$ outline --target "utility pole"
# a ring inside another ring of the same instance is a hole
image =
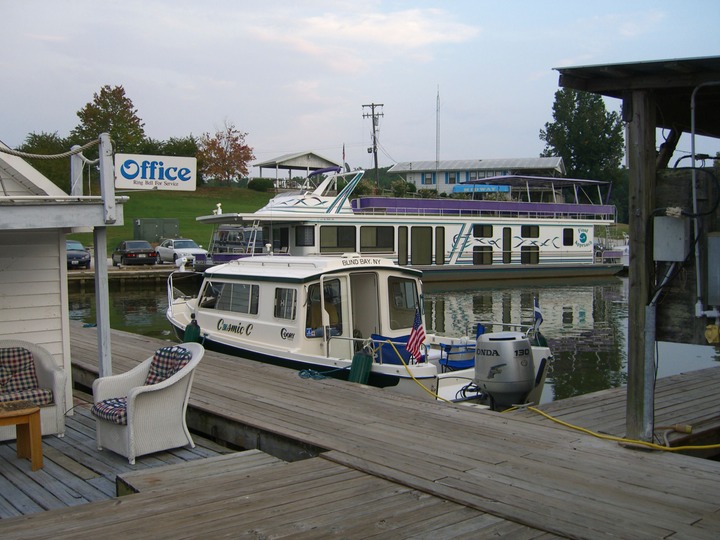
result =
[[[374,163],[376,174],[376,185],[379,190],[379,173],[377,151],[377,134],[378,118],[385,115],[380,111],[376,113],[376,108],[383,108],[383,104],[370,103],[372,104],[362,105],[363,109],[370,108],[371,113],[363,112],[363,118],[372,118],[373,134],[373,145],[371,149],[368,149],[368,153],[372,151],[374,155]]]

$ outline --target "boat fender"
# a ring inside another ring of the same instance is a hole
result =
[[[191,321],[186,327],[184,332],[183,339],[186,342],[201,342],[200,335],[201,337],[201,330],[195,318],[195,314],[193,312],[191,315]]]
[[[361,351],[353,355],[350,372],[348,377],[348,381],[363,384],[367,384],[373,360],[372,356],[363,351]]]

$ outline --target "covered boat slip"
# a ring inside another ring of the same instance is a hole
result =
[[[196,480],[191,491],[170,486],[160,493],[142,493],[122,499],[0,522],[2,537],[62,537],[63,531],[114,536],[153,526],[161,537],[193,536],[195,518],[207,533],[286,535],[364,537],[374,534],[384,537],[493,537],[502,532],[525,538],[669,538],[717,538],[720,533],[720,463],[677,454],[633,450],[561,427],[541,419],[474,410],[463,406],[421,401],[382,390],[332,379],[304,380],[295,372],[208,351],[198,370],[190,402],[190,419],[195,429],[210,432],[225,440],[285,458],[318,458],[283,466],[287,471],[260,470],[247,475],[247,480],[217,484],[218,480]],[[72,331],[74,379],[87,382],[96,376],[96,330],[76,325]],[[113,331],[113,360],[116,371],[126,371],[163,342]],[[375,518],[388,510],[397,521]],[[447,523],[444,529],[428,518],[430,514]],[[495,521],[498,529],[483,529],[481,524]],[[370,495],[352,510],[347,506],[362,500],[362,493]],[[406,504],[418,511],[405,513]],[[439,505],[438,498],[455,504]],[[363,504],[376,511],[363,512]],[[325,504],[326,514],[317,512]],[[137,519],[137,530],[129,525]]]

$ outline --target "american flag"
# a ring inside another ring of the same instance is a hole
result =
[[[412,329],[406,345],[406,349],[417,362],[421,357],[420,348],[426,337],[421,318],[419,308],[417,308]]]

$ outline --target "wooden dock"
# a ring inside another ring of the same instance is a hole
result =
[[[108,501],[0,521],[0,535],[16,538],[70,537],[75,533],[111,536],[140,534],[154,523],[159,537],[230,536],[276,537],[287,536],[362,538],[373,536],[398,538],[471,536],[487,538],[505,534],[525,538],[717,538],[720,534],[720,463],[679,454],[633,450],[571,430],[525,412],[502,414],[403,397],[388,391],[331,379],[301,379],[296,372],[209,352],[198,368],[192,393],[190,419],[194,428],[246,448],[259,450],[294,463],[240,472],[234,481],[222,482],[223,475],[212,475],[180,487],[171,485]],[[113,371],[125,371],[162,345],[163,341],[113,331]],[[75,326],[72,331],[74,378],[86,385],[95,376],[97,359],[95,329]]]

